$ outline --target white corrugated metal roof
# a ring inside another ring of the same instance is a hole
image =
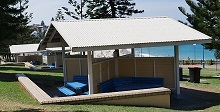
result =
[[[65,41],[68,45],[74,49],[91,48],[95,48],[92,50],[103,49],[99,47],[110,47],[115,48],[111,46],[118,47],[128,45],[120,48],[133,47],[155,46],[170,45],[175,45],[197,43],[205,43],[210,42],[211,37],[210,37],[179,22],[171,18],[167,17],[150,17],[148,18],[133,18],[111,19],[96,19],[76,21],[54,21],[50,27],[51,29],[55,28],[60,35]],[[50,37],[49,33],[46,37]]]
[[[19,45],[12,45],[10,46],[10,50],[12,54],[23,53],[30,53],[37,52],[37,51],[39,44],[23,44]]]
[[[58,47],[54,48],[46,48],[46,51],[52,51],[57,52],[55,51],[59,52],[62,52],[62,48],[61,47]],[[65,47],[65,51],[71,51],[71,49],[69,47]]]
[[[20,45],[12,45],[10,46],[10,50],[12,54],[25,53],[31,53],[40,52],[37,50],[39,46],[39,44],[22,44]],[[42,52],[45,51],[54,51],[52,52],[58,51],[58,52],[62,51],[62,48],[61,47],[57,47],[55,48],[46,48],[46,50],[42,50]],[[68,51],[72,50],[68,47],[65,47],[66,52],[67,51]]]

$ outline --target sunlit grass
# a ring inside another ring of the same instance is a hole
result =
[[[185,82],[180,82],[183,84],[194,87],[203,88],[212,89],[214,91],[219,91],[220,93],[220,78],[219,78],[212,77],[220,74],[220,70],[218,70],[211,68],[203,68],[202,70],[201,68],[200,75],[200,83],[192,83],[184,81]],[[183,69],[183,73],[184,77],[190,78],[189,77],[189,70],[187,69]]]
[[[164,111],[162,112],[178,111],[176,110],[166,109],[162,108],[150,107],[146,107],[124,106],[120,106],[98,105],[87,104],[77,105],[57,105],[53,104],[49,105],[41,105],[23,88],[17,80],[15,76],[15,74],[19,73],[23,73],[32,79],[39,79],[58,81],[63,81],[63,73],[49,72],[34,71],[23,67],[24,66],[19,66],[9,65],[5,66],[1,65],[0,68],[0,100],[1,98],[0,107],[0,111],[65,111],[86,112],[149,112],[159,112]],[[209,78],[212,76],[216,75],[220,73],[220,71],[215,71],[215,69],[202,69],[201,73],[202,79],[206,80],[206,81],[199,83],[201,84],[190,83],[186,81],[185,82],[181,82],[181,84],[186,84],[196,88],[208,88],[206,87],[213,89],[219,88],[220,80],[215,78]],[[218,105],[202,110],[205,111],[216,111],[220,110],[220,105]],[[188,69],[184,69],[183,72],[184,76],[188,76]]]

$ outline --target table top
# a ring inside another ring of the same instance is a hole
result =
[[[78,82],[68,82],[66,83],[68,87],[69,86],[75,89],[81,89],[85,87],[86,86],[88,85],[86,84],[85,84]]]

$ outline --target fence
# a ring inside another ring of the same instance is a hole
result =
[[[181,65],[196,65],[201,64],[202,65],[203,60],[180,60],[179,63]],[[220,64],[220,63],[219,59],[218,61],[214,60],[210,59],[212,60],[204,60],[204,64],[208,65],[212,65],[216,64],[217,61],[217,64]]]

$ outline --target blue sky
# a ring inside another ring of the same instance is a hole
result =
[[[136,4],[135,8],[145,10],[145,12],[141,14],[135,15],[132,17],[140,17],[159,16],[167,16],[173,18],[177,20],[185,21],[186,17],[178,10],[178,6],[182,6],[186,8],[188,10],[189,8],[187,4],[186,5],[185,0],[133,0]],[[53,16],[54,18],[56,14],[58,9],[64,6],[71,9],[72,6],[66,2],[68,2],[68,0],[29,0],[29,7],[26,12],[33,13],[33,18],[31,23],[29,24],[35,24],[40,23],[43,19],[46,25],[50,25],[50,21]],[[68,19],[72,19],[67,16],[64,18]]]

